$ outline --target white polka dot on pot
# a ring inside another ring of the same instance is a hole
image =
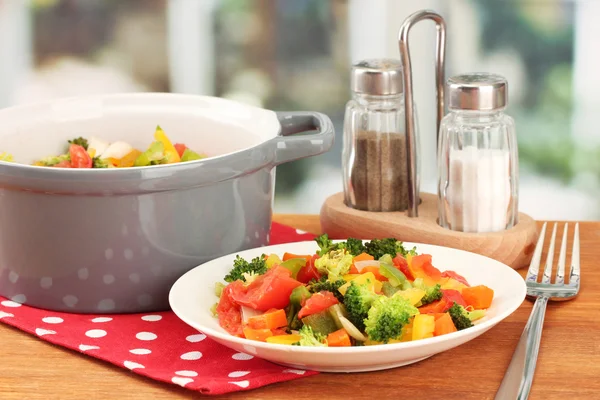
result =
[[[144,315],[146,316],[142,316],[141,318],[143,321],[152,322],[160,321],[162,318],[162,316],[158,315]]]
[[[108,311],[112,310],[116,307],[115,302],[114,300],[110,299],[102,299],[98,304],[97,308],[101,311]]]
[[[92,338],[101,338],[107,335],[107,333],[105,330],[97,329],[93,329],[85,332],[85,336]]]
[[[151,341],[156,339],[157,337],[157,335],[151,332],[140,332],[136,334],[136,338],[140,340],[147,341]]]
[[[184,360],[191,360],[189,361],[197,360],[201,358],[202,358],[202,353],[199,351],[190,351],[192,352],[188,352],[181,355],[180,358]]]
[[[105,257],[107,260],[111,260],[112,259],[114,255],[114,251],[110,248],[107,248],[105,251]]]
[[[81,280],[87,280],[89,277],[89,272],[88,268],[82,268],[78,270],[78,278]]]
[[[197,377],[198,375],[198,373],[194,371],[186,370],[182,370],[180,371],[176,371],[175,374],[180,376],[189,377]]]
[[[59,317],[55,317],[49,316],[51,317],[46,317],[42,318],[42,320],[44,323],[51,324],[59,324],[65,321],[61,318]]]
[[[108,285],[109,285],[115,282],[115,278],[114,275],[110,274],[107,274],[103,276],[103,282]]]
[[[18,281],[19,277],[18,273],[14,272],[15,271],[10,271],[9,275],[8,276],[10,282],[14,284],[15,283]]]
[[[148,349],[140,348],[136,348],[138,349],[132,349],[128,351],[131,353],[137,355],[147,355],[152,353],[152,351]]]
[[[40,287],[44,289],[48,289],[52,286],[53,282],[52,278],[50,277],[44,277],[40,279]]]
[[[77,304],[79,300],[78,299],[76,296],[72,295],[67,295],[62,298],[63,302],[67,307],[72,308]]]
[[[141,278],[139,273],[132,273],[129,275],[129,279],[132,283],[136,284],[140,282]]]
[[[190,335],[186,337],[186,339],[188,342],[195,343],[202,341],[205,339],[206,339],[206,335],[201,333],[198,334]]]
[[[134,256],[133,250],[132,250],[128,248],[124,250],[124,258],[127,260],[131,260],[135,257]]]
[[[27,297],[23,294],[17,294],[11,298],[11,300],[17,303],[23,304],[24,303],[27,301]]]

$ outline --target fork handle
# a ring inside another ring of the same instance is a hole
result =
[[[541,296],[536,299],[531,314],[518,343],[510,363],[496,395],[495,400],[526,400],[528,397],[533,380],[537,361],[548,297]]]

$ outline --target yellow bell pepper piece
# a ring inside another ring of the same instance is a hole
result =
[[[300,335],[296,334],[290,334],[286,335],[279,335],[267,337],[266,340],[267,343],[277,344],[292,345],[292,344],[297,342],[301,339]]]
[[[441,289],[453,289],[462,292],[463,289],[467,287],[467,286],[460,282],[452,278],[442,278],[439,283],[441,287]]]
[[[342,278],[343,279],[347,282],[348,282],[354,279],[359,276],[361,275],[359,274],[345,274],[347,275],[343,275]]]
[[[167,164],[173,163],[177,163],[181,161],[180,157],[177,151],[165,133],[160,126],[157,126],[154,137],[155,139],[163,144],[166,157],[167,157]]]
[[[279,265],[283,262],[278,255],[274,254],[270,254],[267,258],[265,262],[267,268],[269,269],[275,266],[275,265]]]
[[[346,291],[353,280],[357,284],[367,284],[369,289],[375,292],[380,292],[382,288],[382,282],[378,281],[375,276],[372,272],[366,272],[368,273],[361,274],[347,282],[347,283],[339,287],[338,290],[344,296]]]
[[[426,292],[423,290],[415,287],[405,290],[396,292],[393,296],[399,296],[404,298],[410,302],[413,306],[415,305],[422,299]]]
[[[131,167],[134,165],[135,161],[137,158],[141,153],[142,152],[136,149],[133,149],[133,150],[120,159],[108,158],[109,162],[116,167],[122,168],[127,167]]]
[[[435,318],[433,315],[425,314],[416,314],[413,320],[412,337],[413,341],[432,337],[435,329]]]
[[[412,341],[413,324],[413,320],[411,322],[405,325],[402,329],[402,334],[400,340],[401,342],[405,342]]]

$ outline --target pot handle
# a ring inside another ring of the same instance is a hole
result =
[[[275,147],[275,157],[274,164],[279,165],[283,163],[317,155],[327,152],[333,145],[335,137],[335,131],[332,121],[324,114],[317,112],[302,112],[276,112],[281,128],[280,135],[270,141]],[[295,134],[315,130],[319,133],[298,135]]]

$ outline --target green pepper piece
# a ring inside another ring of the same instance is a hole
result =
[[[181,162],[185,162],[190,161],[202,159],[206,157],[197,153],[193,151],[188,148],[186,148],[182,154],[181,158]]]
[[[147,166],[155,164],[161,164],[166,159],[164,146],[162,142],[154,141],[149,147],[146,151],[140,154],[134,162],[134,166]]]
[[[296,279],[298,273],[300,269],[306,265],[307,260],[304,258],[293,258],[287,260],[280,264],[283,267],[291,271],[292,273],[292,278]]]
[[[398,287],[408,280],[407,279],[406,276],[400,271],[390,264],[380,262],[379,272],[385,277],[388,278],[389,283],[394,287]]]
[[[290,304],[299,308],[302,306],[303,302],[310,298],[312,295],[308,289],[303,285],[302,285],[293,289],[290,296]]]

